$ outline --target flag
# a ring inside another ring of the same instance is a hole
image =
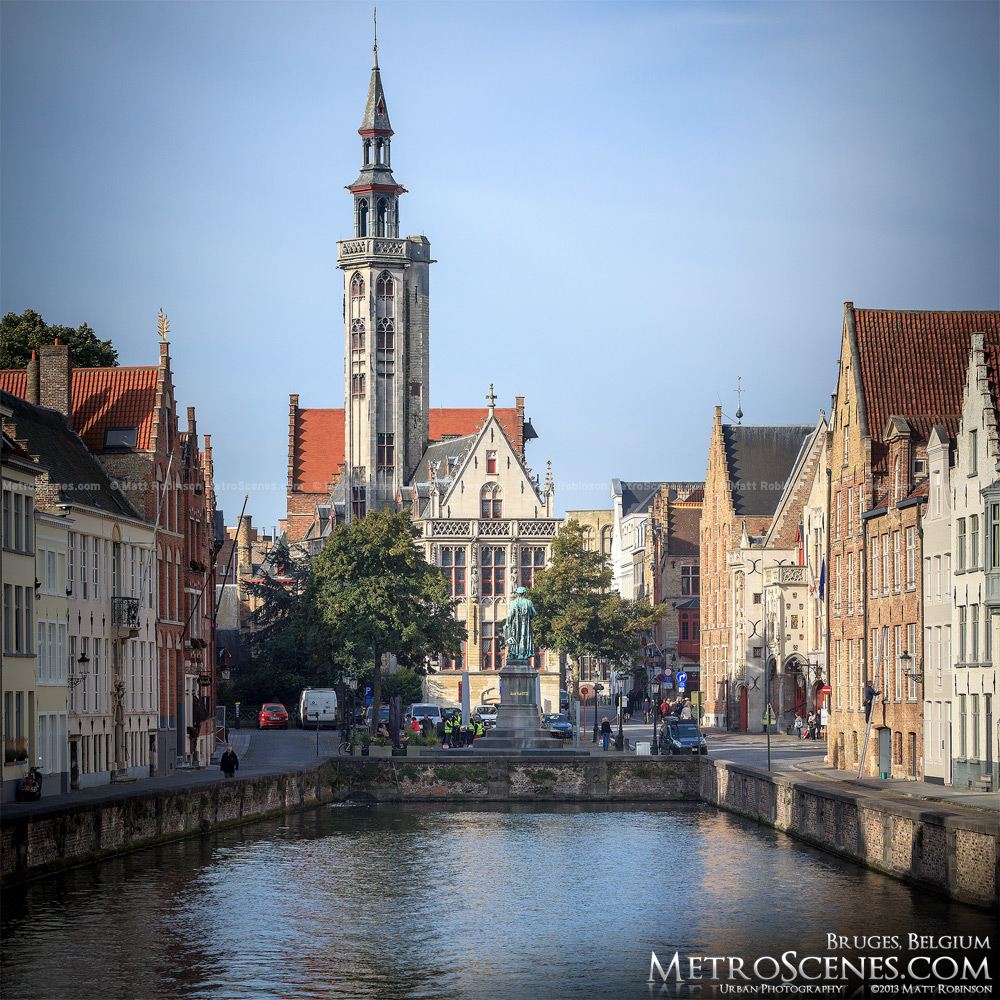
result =
[[[821,564],[821,567],[819,581],[819,596],[821,601],[824,600],[825,583],[826,567],[824,558]]]

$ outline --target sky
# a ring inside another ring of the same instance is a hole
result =
[[[1000,304],[1000,8],[997,3],[438,3],[381,1],[378,11],[379,63],[393,129],[392,170],[401,185],[401,233],[426,235],[432,245],[430,406],[483,406],[491,382],[503,407],[521,394],[539,439],[528,443],[527,462],[542,478],[551,459],[557,511],[611,507],[611,480],[704,480],[714,406],[734,417],[739,383],[745,424],[813,424],[835,387],[845,300],[870,309],[996,309]],[[352,236],[351,184],[361,163],[360,126],[372,65],[372,6],[360,3],[4,2],[0,6],[0,313],[36,309],[48,323],[89,326],[116,345],[122,365],[157,364],[157,310],[167,313],[178,409],[196,406],[199,433],[211,433],[219,502],[233,525],[247,493],[254,524],[274,525],[285,512],[289,393],[305,407],[343,406],[342,273],[336,269],[336,240]]]

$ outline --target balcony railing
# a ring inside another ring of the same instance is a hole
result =
[[[803,585],[806,581],[806,568],[802,566],[780,566],[768,567],[764,569],[764,586],[785,584],[794,585]]]
[[[137,631],[140,627],[139,608],[140,598],[112,596],[112,625],[117,628]]]

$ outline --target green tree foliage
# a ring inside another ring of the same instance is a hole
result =
[[[529,595],[535,607],[534,632],[539,645],[565,654],[571,658],[573,680],[578,691],[580,656],[587,655],[606,658],[623,670],[637,653],[638,633],[649,630],[665,614],[665,608],[653,608],[646,602],[626,600],[609,591],[613,575],[603,555],[585,548],[583,526],[571,519],[554,539],[550,565],[539,574]]]
[[[382,683],[382,697],[384,701],[389,701],[396,696],[400,697],[405,710],[406,706],[422,700],[423,696],[423,683],[421,675],[415,670],[404,666],[385,676]]]
[[[118,365],[118,355],[110,339],[102,342],[85,322],[75,329],[63,326],[46,324],[40,315],[29,308],[20,315],[11,312],[4,315],[0,324],[0,368],[23,368],[28,364],[32,351],[44,344],[52,344],[57,337],[70,348],[71,361],[74,367],[110,367]]]
[[[314,563],[306,586],[304,604],[312,606],[345,663],[363,658],[373,664],[373,704],[381,704],[381,661],[384,654],[394,654],[402,664],[420,668],[428,657],[441,653],[456,655],[467,632],[453,615],[453,605],[442,573],[427,563],[415,541],[418,535],[407,512],[394,513],[386,509],[335,527]]]

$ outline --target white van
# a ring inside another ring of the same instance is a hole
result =
[[[301,692],[299,706],[299,726],[306,729],[314,729],[317,725],[335,728],[337,724],[337,697],[335,689],[311,689],[307,688]]]
[[[407,712],[412,718],[416,718],[419,723],[426,716],[434,726],[442,719],[442,712],[440,706],[436,704],[422,703],[416,703],[409,706]]]

